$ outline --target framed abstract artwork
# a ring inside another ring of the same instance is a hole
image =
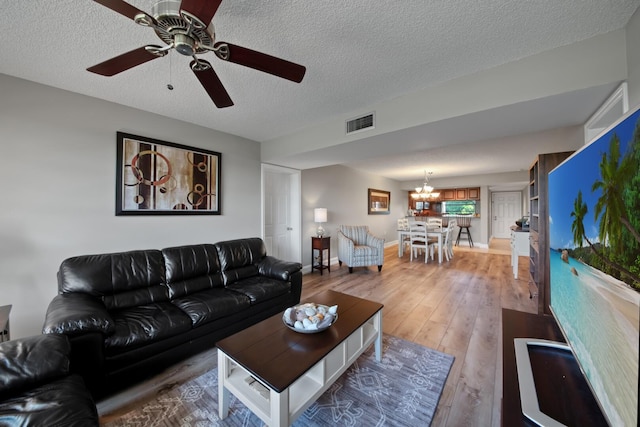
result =
[[[221,213],[220,195],[221,153],[124,133],[117,131],[116,214],[117,215],[217,215]]]
[[[390,192],[382,190],[368,189],[368,214],[390,214]]]

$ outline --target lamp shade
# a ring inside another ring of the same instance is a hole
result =
[[[314,222],[319,223],[323,223],[327,222],[327,209],[325,208],[315,208],[314,211]]]

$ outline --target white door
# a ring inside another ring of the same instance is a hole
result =
[[[510,227],[515,225],[515,221],[522,217],[521,192],[494,192],[492,195],[492,235],[496,238],[510,238]]]
[[[268,165],[263,165],[263,172],[262,176],[263,184],[263,201],[262,205],[263,215],[263,238],[268,254],[283,260],[301,262],[300,241],[300,183],[300,171]]]

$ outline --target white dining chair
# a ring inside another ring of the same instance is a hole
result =
[[[410,260],[411,262],[415,256],[417,258],[418,251],[424,250],[425,262],[427,264],[429,255],[433,258],[434,247],[437,242],[428,238],[427,233],[427,228],[426,223],[417,221],[410,224]]]
[[[443,225],[443,221],[442,218],[436,217],[428,217],[426,221],[427,227],[431,229],[436,229],[434,228],[442,229]]]
[[[446,232],[444,244],[443,243],[444,249],[444,253],[446,257],[447,261],[449,261],[454,257],[453,250],[454,231],[457,225],[456,219],[449,219]]]
[[[405,217],[397,219],[397,231],[410,231],[409,219]],[[401,241],[398,242],[401,248],[401,254],[403,254],[405,246],[410,246],[410,236],[406,234],[402,234]]]

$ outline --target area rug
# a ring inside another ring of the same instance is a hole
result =
[[[383,339],[383,355],[381,363],[375,360],[373,346],[356,360],[354,364],[314,403],[294,422],[293,427],[338,426],[429,426],[432,420],[453,361],[454,357],[396,337],[384,334]],[[162,427],[169,426],[188,427],[223,426],[264,426],[263,422],[231,394],[229,415],[222,421],[218,416],[217,368],[198,377],[149,401],[105,426],[110,427]]]

